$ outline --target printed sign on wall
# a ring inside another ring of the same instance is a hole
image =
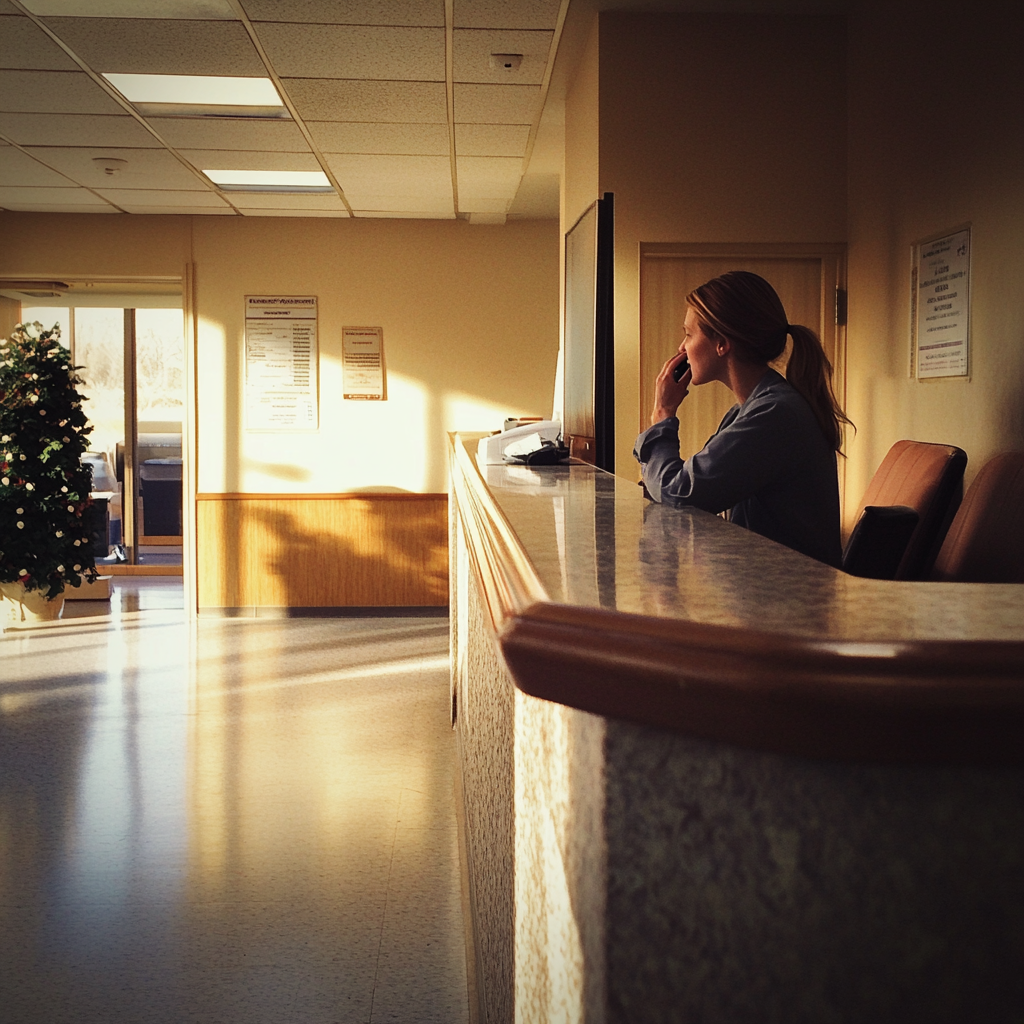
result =
[[[344,327],[343,332],[343,398],[347,400],[386,400],[386,382],[382,327]]]
[[[282,296],[247,296],[245,315],[245,365],[246,429],[251,430],[281,431],[318,429],[317,360],[317,300],[315,296],[296,297]]]
[[[969,335],[970,229],[965,229],[918,245],[914,265],[914,299],[913,332],[917,379],[969,375]]]

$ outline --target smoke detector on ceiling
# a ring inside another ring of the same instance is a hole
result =
[[[127,165],[127,161],[121,158],[107,157],[97,157],[92,160],[93,164],[104,172],[108,176],[115,176],[121,172]]]
[[[489,60],[490,66],[492,70],[499,71],[511,74],[517,72],[522,64],[523,54],[491,53]]]

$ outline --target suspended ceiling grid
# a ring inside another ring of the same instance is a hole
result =
[[[546,143],[541,114],[567,0],[344,0],[0,0],[0,207],[19,211],[274,216],[467,218],[500,223],[507,217],[555,217],[558,211],[558,146]],[[284,120],[143,116],[98,77],[104,72],[272,77],[294,117]],[[222,192],[200,173],[202,169],[323,170],[338,190],[333,195]],[[491,53],[522,53],[522,65],[512,73],[491,66]],[[93,159],[114,157],[127,163],[111,177]]]

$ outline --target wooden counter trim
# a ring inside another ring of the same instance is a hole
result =
[[[489,491],[475,463],[456,436],[452,445],[452,487],[475,573],[487,606],[498,646],[517,687],[527,693],[585,711],[750,748],[827,759],[1000,765],[1024,765],[1024,641],[835,642],[552,603],[511,527]]]
[[[271,493],[223,493],[207,492],[197,494],[197,501],[275,501],[292,500],[301,501],[324,500],[371,500],[376,501],[385,500],[422,500],[426,499],[447,500],[448,495],[444,493],[394,492],[361,491],[357,492],[322,493],[293,493],[289,492]]]
[[[819,758],[943,763],[1024,764],[1024,642],[948,642],[887,645],[868,643],[827,644],[727,627],[641,617],[598,609],[539,604],[507,619],[499,634],[500,648],[517,686],[525,692],[583,710],[752,748]]]
[[[480,585],[492,627],[497,635],[509,617],[534,604],[548,600],[548,595],[528,557],[523,550],[512,528],[490,493],[474,460],[470,457],[458,435],[449,435],[450,444],[452,493],[466,536],[470,558]]]

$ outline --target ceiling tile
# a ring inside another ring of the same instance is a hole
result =
[[[456,216],[453,208],[444,212],[404,211],[360,210],[354,210],[354,216],[363,219],[420,219],[455,220]]]
[[[143,148],[162,148],[156,139],[129,115],[115,116],[78,114],[68,115],[37,113],[0,113],[0,131],[17,143],[27,146],[121,146]]]
[[[272,209],[240,208],[239,212],[244,216],[249,217],[304,217],[335,218],[342,219],[350,216],[347,210],[343,208],[339,210],[299,209]]]
[[[260,193],[233,193],[231,197],[232,204],[241,210],[265,209],[345,211],[344,205],[337,194],[304,194]]]
[[[347,196],[351,192],[398,193],[408,196],[451,194],[450,158],[431,156],[353,155],[324,155]]]
[[[295,123],[289,120],[227,119],[154,117],[147,120],[166,142],[174,148],[236,150],[254,151],[263,150],[282,152],[309,152],[305,139]]]
[[[443,82],[380,82],[313,79],[286,79],[285,86],[301,117],[306,120],[327,121],[353,121],[399,123],[447,123],[446,94]],[[466,88],[499,88],[486,86]]]
[[[450,151],[447,124],[394,124],[306,121],[307,125],[318,147],[325,153],[402,154],[419,155],[446,155]]]
[[[134,207],[149,207],[153,206],[168,207],[182,205],[207,208],[214,207],[224,207],[228,205],[214,191],[143,189],[101,188],[95,191],[113,203],[126,209],[130,205]]]
[[[178,74],[266,77],[266,69],[240,22],[183,21],[138,19],[52,18],[46,24],[97,72]]]
[[[558,174],[527,174],[523,178],[514,200],[508,211],[508,217],[518,219],[558,219],[560,210],[560,180]]]
[[[457,168],[460,208],[465,198],[473,197],[513,199],[522,175],[522,161],[518,158],[486,157],[457,157]]]
[[[454,24],[456,28],[496,28],[555,29],[560,0],[487,0],[454,0]]]
[[[455,121],[461,123],[517,124],[532,124],[540,98],[540,88],[535,86],[492,85],[477,84],[454,84],[454,99]]]
[[[108,204],[98,205],[81,205],[57,203],[53,204],[43,203],[0,203],[0,209],[5,209],[13,212],[56,213],[64,214],[83,213],[118,214],[122,212],[115,207]]]
[[[253,21],[336,24],[431,26],[444,27],[444,0],[402,0],[401,4],[392,0],[243,0],[243,7]]]
[[[195,167],[201,170],[207,169],[309,171],[316,171],[322,169],[311,152],[303,153],[182,149],[179,153]]]
[[[145,0],[144,4],[136,0],[90,0],[87,5],[80,0],[23,0],[25,7],[39,16],[69,16],[99,18],[199,19],[221,19],[234,20],[236,16],[228,0]]]
[[[478,125],[456,124],[455,129],[456,150],[457,156],[483,156],[524,157],[530,130],[528,125],[500,125],[484,124]]]
[[[28,18],[20,14],[16,16],[0,16],[0,67],[19,69],[57,70],[79,70],[78,65],[36,25]]]
[[[0,189],[0,206],[13,208],[11,204],[28,205],[38,203],[52,205],[70,205],[79,206],[106,205],[103,200],[83,188],[67,187],[5,186]]]
[[[354,211],[361,211],[361,216],[373,216],[390,213],[423,217],[453,217],[455,212],[450,190],[448,196],[440,195],[430,198],[388,194],[383,195],[372,192],[357,193],[348,197]]]
[[[124,114],[123,108],[82,72],[63,72],[28,70],[0,70],[0,110],[9,111],[67,113]]]
[[[354,79],[362,80],[445,81],[444,30],[439,28],[279,24],[266,22],[258,27],[258,35],[276,71],[283,77]]]
[[[220,207],[193,206],[186,203],[177,205],[163,206],[137,205],[127,200],[123,203],[118,203],[126,213],[141,215],[168,215],[237,216],[236,212],[229,206],[225,205]]]
[[[109,147],[55,148],[33,147],[30,153],[79,183],[95,189],[198,189],[203,187],[202,181],[185,167],[168,151],[161,149],[128,149],[121,147]],[[109,175],[92,161],[100,157],[113,157],[127,161],[125,166],[115,175]]]
[[[460,199],[459,204],[461,213],[505,214],[511,201],[506,198],[463,197],[460,191]]]
[[[71,187],[73,183],[57,172],[48,168],[17,148],[5,145],[0,148],[0,186],[32,186],[55,187]]]
[[[527,85],[542,83],[553,33],[540,31],[455,30],[453,41],[454,81],[461,82]],[[524,58],[519,68],[513,72],[492,68],[490,64],[490,54],[521,54]]]

